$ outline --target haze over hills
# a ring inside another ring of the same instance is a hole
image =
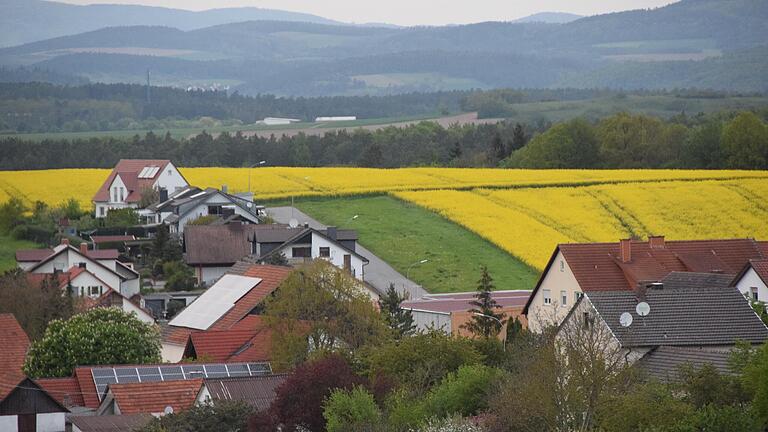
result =
[[[562,24],[574,21],[583,17],[582,15],[560,12],[542,12],[534,14],[511,21],[514,23],[528,23],[535,22],[557,24]]]
[[[10,46],[90,31],[105,27],[142,25],[157,26],[171,26],[184,30],[189,30],[227,23],[256,20],[308,22],[330,24],[342,24],[340,22],[309,14],[251,7],[216,9],[196,12],[186,10],[134,5],[95,4],[85,6],[38,0],[0,0],[0,47]]]
[[[396,28],[355,26],[309,22],[253,21],[224,24],[189,30],[160,26],[113,27],[0,49],[0,65],[35,67],[103,82],[145,82],[147,69],[151,71],[154,84],[184,86],[226,85],[245,93],[269,93],[293,95],[378,94],[457,89],[507,87],[581,87],[648,88],[701,87],[740,91],[768,91],[768,2],[761,0],[684,0],[662,8],[622,12],[588,17],[562,24],[534,22],[518,23],[491,22],[457,26]]]

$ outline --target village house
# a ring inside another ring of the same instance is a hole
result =
[[[128,160],[124,159],[119,161],[92,199],[94,204],[97,218],[105,218],[110,209],[138,208],[143,196],[151,190],[157,191],[164,190],[171,196],[188,186],[188,182],[170,160]]]
[[[51,249],[16,250],[16,260],[19,267],[28,273],[36,275],[54,275],[60,280],[66,280],[68,286],[72,288],[71,294],[76,296],[91,297],[95,298],[104,295],[110,289],[129,299],[140,292],[140,281],[139,274],[132,268],[132,264],[127,264],[118,260],[118,251],[113,249],[90,250],[87,243],[81,243],[78,249],[69,244],[69,240],[64,238],[61,244]]]
[[[742,341],[756,345],[764,343],[768,338],[768,329],[739,291],[729,286],[729,277],[704,273],[674,273],[658,282],[654,282],[634,290],[618,289],[588,290],[577,301],[559,327],[558,337],[569,337],[568,333],[576,330],[575,336],[583,340],[591,340],[585,333],[592,332],[608,335],[607,341],[601,341],[601,346],[631,364],[636,363],[649,377],[661,380],[677,380],[680,365],[689,364],[695,367],[710,363],[722,373],[731,373],[728,360],[737,342]]]
[[[463,326],[473,319],[473,313],[469,311],[476,307],[469,303],[475,299],[476,292],[464,292],[466,293],[428,294],[416,300],[407,300],[401,303],[401,308],[411,311],[417,330],[439,329],[449,334],[460,336],[473,336]],[[510,291],[492,291],[492,297],[500,306],[494,313],[504,313],[504,319],[513,321],[518,317],[524,327],[527,322],[525,316],[521,313],[531,293],[529,290]],[[506,335],[506,322],[499,335]]]
[[[162,357],[164,361],[176,362],[181,361],[191,333],[202,331],[227,331],[252,314],[258,314],[260,305],[288,276],[292,270],[286,267],[243,263],[233,268],[232,274],[226,274],[192,303],[173,318],[162,330]]]
[[[0,314],[0,373],[0,431],[7,432],[61,432],[65,430],[65,415],[69,410],[64,406],[35,381],[26,377],[22,369],[30,343],[29,338],[12,314]]]
[[[211,378],[205,379],[197,401],[198,404],[209,403],[219,401],[236,401],[243,402],[251,406],[257,412],[267,411],[276,398],[276,389],[284,383],[288,376],[287,374],[271,374],[248,377],[228,378]]]
[[[72,377],[37,379],[38,384],[62,405],[77,415],[127,415],[143,413],[157,415],[164,415],[166,406],[170,406],[176,411],[191,407],[198,398],[202,379],[245,378],[272,374],[271,364],[264,362],[253,362],[221,363],[199,362],[200,363],[123,365],[83,366],[76,367]]]
[[[139,212],[140,216],[144,217],[147,223],[164,223],[169,226],[170,233],[183,234],[186,226],[191,222],[199,218],[210,216],[218,218],[217,223],[259,224],[264,214],[264,207],[255,205],[251,193],[233,195],[228,193],[225,185],[221,191],[213,188],[202,189],[195,187],[187,187],[179,191],[174,195],[169,197],[165,190],[160,189],[160,199]]]
[[[243,260],[251,263],[268,262],[280,255],[284,256],[290,265],[300,264],[316,259],[323,259],[348,272],[359,280],[364,281],[364,269],[369,260],[356,252],[358,235],[354,230],[341,230],[331,226],[322,231],[307,227],[292,227],[277,224],[247,225],[234,223],[229,225],[189,226],[184,235],[184,261],[194,269],[199,282],[209,284],[216,280],[238,261]]]
[[[248,315],[227,330],[216,330],[198,331],[190,333],[183,355],[184,359],[202,359],[215,362],[267,362],[271,360],[272,334],[271,328],[263,317],[258,315]]]
[[[752,301],[768,302],[768,259],[757,259],[753,260],[749,260],[741,271],[737,275],[734,279],[732,285],[738,289],[743,295],[748,296]]]
[[[530,330],[540,331],[548,325],[558,325],[584,293],[602,291],[632,291],[640,284],[659,281],[672,272],[703,272],[735,276],[749,260],[768,258],[768,242],[759,242],[752,239],[701,240],[683,241],[665,241],[664,236],[651,236],[647,241],[625,240],[615,243],[560,244],[555,249],[524,308]]]

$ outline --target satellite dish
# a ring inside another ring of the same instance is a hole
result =
[[[626,328],[630,326],[633,322],[633,318],[631,314],[627,312],[625,312],[621,314],[620,318],[620,322],[621,326]]]
[[[169,405],[164,408],[164,414],[168,415],[169,414],[173,414],[174,410],[172,406]]]
[[[637,304],[636,309],[637,314],[642,317],[649,315],[650,311],[650,307],[648,303],[644,302],[641,302]]]
[[[289,226],[292,228],[294,228],[298,227],[298,220],[294,218],[291,218],[289,222]]]
[[[248,209],[252,208],[253,204],[249,202],[247,203],[246,204],[247,208],[250,208]]]

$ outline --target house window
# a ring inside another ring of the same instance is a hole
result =
[[[575,294],[575,297],[576,301],[577,301],[583,297],[583,292],[578,292],[578,290]]]
[[[320,247],[319,250],[319,256],[325,258],[329,258],[330,256],[330,247]]]
[[[750,293],[752,300],[757,301],[759,300],[758,289],[757,287],[750,287]]]
[[[544,304],[547,305],[551,305],[552,303],[551,294],[551,290],[547,289],[544,289],[543,292],[543,296]]]
[[[562,290],[561,293],[561,301],[563,306],[567,305],[567,292],[564,290]]]
[[[120,202],[123,202],[125,197],[124,192],[125,191],[123,187],[120,187],[119,192],[120,190]]]
[[[589,328],[592,326],[593,322],[593,320],[589,312],[584,312],[583,315],[583,324],[585,328]]]
[[[560,271],[563,272],[564,270],[564,261],[562,260],[561,259],[559,263],[560,265]]]
[[[106,211],[105,207],[101,207],[99,208],[100,212],[100,216],[105,216]]]
[[[114,187],[112,191],[112,200],[113,202],[117,202],[118,200],[118,188],[116,187]]]
[[[292,248],[292,257],[295,258],[310,258],[311,256],[311,248],[309,247],[296,247]]]
[[[169,176],[172,175],[172,171],[173,170],[169,169],[168,168],[167,173]]]
[[[101,287],[99,286],[89,286],[89,295],[93,296],[98,295],[101,293]]]

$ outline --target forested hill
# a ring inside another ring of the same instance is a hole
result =
[[[171,26],[183,29],[201,28],[226,23],[253,20],[311,22],[331,24],[340,24],[332,20],[309,14],[258,8],[237,8],[217,9],[198,12],[176,9],[135,5],[124,5],[102,4],[81,6],[50,1],[30,0],[0,0],[0,27],[2,31],[0,38],[0,46],[10,46],[62,36],[75,34],[112,26],[148,25]]]
[[[768,91],[768,79],[764,73],[768,59],[758,51],[768,43],[768,0],[683,0],[665,7],[593,16],[562,24],[490,22],[459,26],[402,28],[341,26],[314,22],[258,21],[232,23],[191,30],[165,26],[111,27],[0,50],[0,65],[37,67],[103,82],[145,82],[147,69],[157,84],[182,86],[222,84],[249,94],[268,93],[305,96],[383,94],[478,88],[520,87],[605,87],[605,76],[612,87],[630,89],[684,87],[702,87],[741,91]],[[709,80],[698,76],[697,67],[719,61],[723,64]]]

